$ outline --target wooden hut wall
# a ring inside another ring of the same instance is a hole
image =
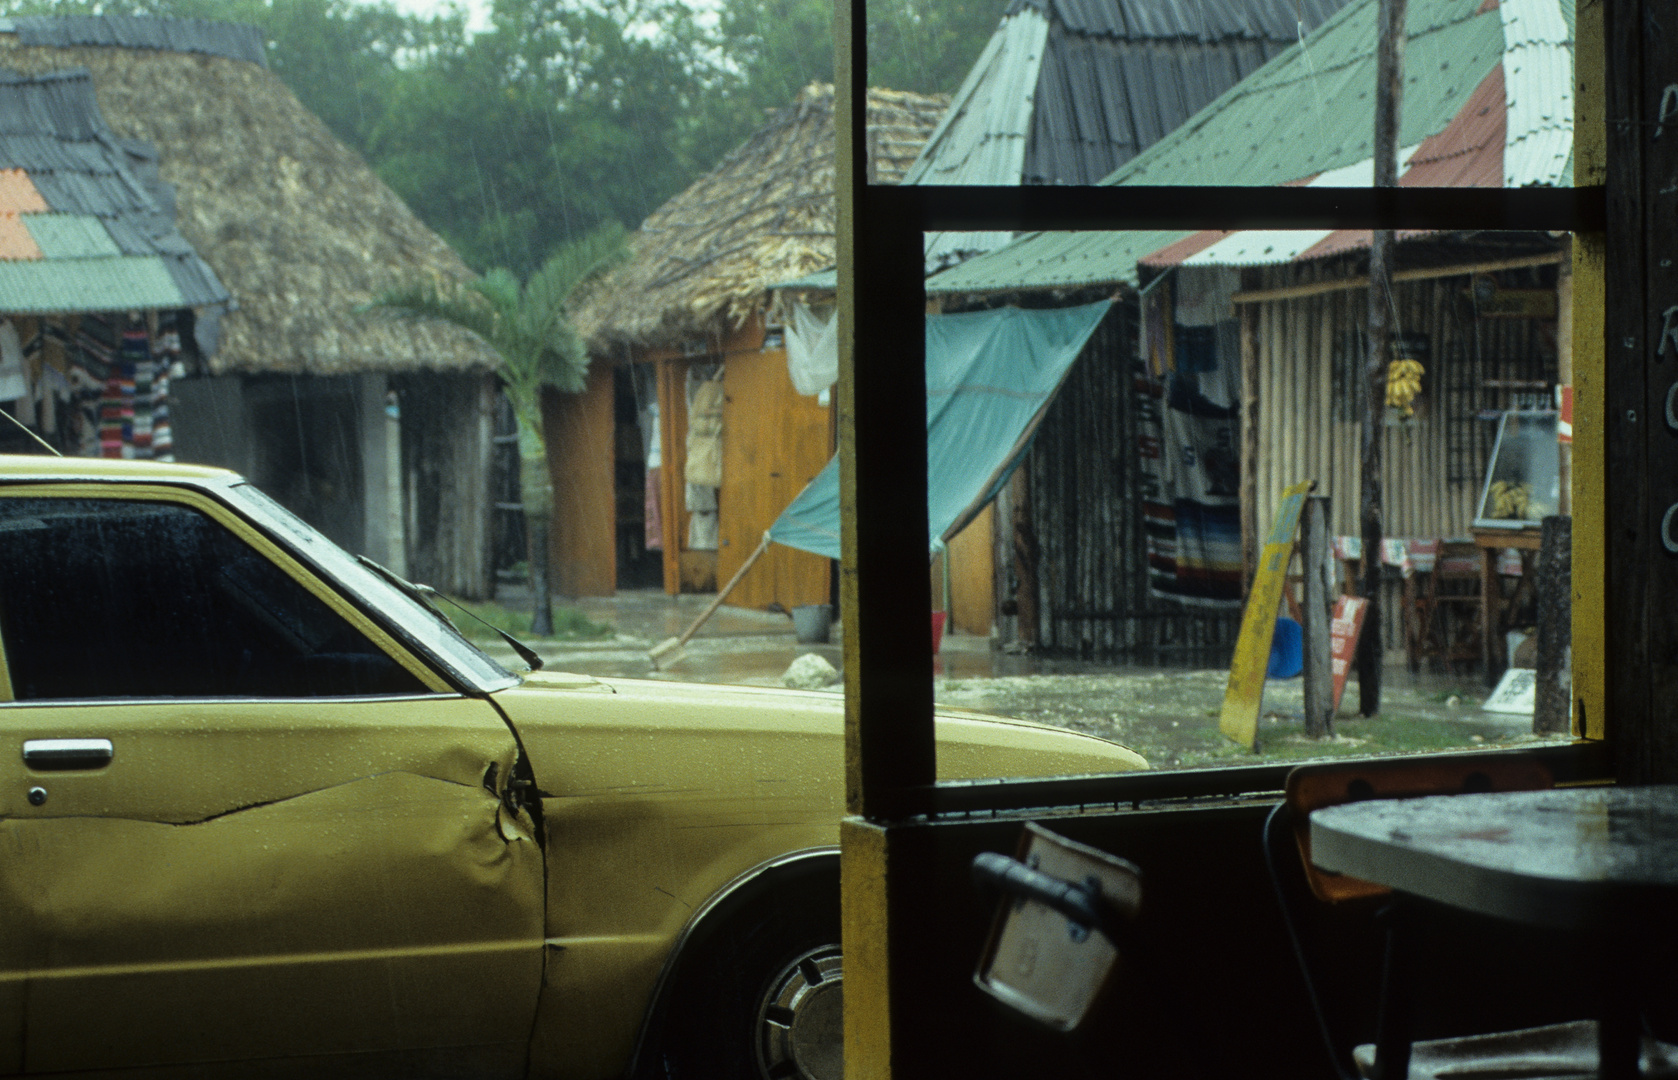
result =
[[[491,510],[489,477],[496,389],[493,377],[485,375],[425,372],[394,377],[401,406],[401,454],[404,484],[406,562],[409,575],[452,595],[483,600],[494,594],[489,537]]]
[[[1398,283],[1396,331],[1426,338],[1424,387],[1413,422],[1388,423],[1383,436],[1384,530],[1389,537],[1441,538],[1468,536],[1496,426],[1477,414],[1514,404],[1496,384],[1555,379],[1554,339],[1534,320],[1476,318],[1464,294],[1469,278],[1459,276]],[[1318,493],[1330,497],[1330,529],[1337,535],[1359,534],[1360,458],[1356,377],[1366,354],[1367,291],[1358,288],[1260,304],[1252,321],[1259,369],[1259,421],[1255,511],[1258,537],[1267,534],[1283,489],[1306,478],[1318,480]],[[1298,285],[1332,273],[1312,268],[1283,268],[1263,273],[1262,289]],[[1389,648],[1403,644],[1396,581],[1384,608],[1383,638]]]
[[[1138,425],[1131,386],[1138,371],[1135,304],[1117,305],[1089,341],[1045,417],[1025,467],[1029,532],[1015,540],[1015,558],[1029,561],[1018,575],[1025,589],[1035,582],[1035,611],[1029,597],[1016,597],[1021,622],[1034,618],[1036,646],[1045,654],[1153,663],[1218,664],[1226,662],[1239,626],[1240,612],[1198,608],[1150,597],[1139,501]],[[1019,627],[1021,640],[1032,641],[1032,627]]]
[[[543,421],[553,490],[553,512],[550,530],[550,572],[554,590],[563,597],[614,596],[617,581],[614,395],[614,370],[608,363],[591,364],[586,389],[580,394],[562,394],[548,389],[542,396]]]
[[[813,396],[798,395],[789,378],[785,348],[759,348],[731,353],[725,358],[722,485],[718,497],[719,545],[715,570],[719,584],[728,582],[759,545],[764,532],[830,460],[833,438],[832,410]],[[777,604],[788,611],[800,605],[830,602],[830,560],[780,545],[771,545],[733,591],[728,602],[737,606],[762,609]]]

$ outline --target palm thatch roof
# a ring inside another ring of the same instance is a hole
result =
[[[794,104],[776,111],[766,125],[722,160],[714,170],[651,214],[631,240],[631,256],[590,290],[574,308],[573,322],[595,353],[607,354],[615,343],[643,347],[671,346],[736,329],[762,308],[768,285],[832,266],[836,257],[833,86],[819,83],[805,87]],[[872,88],[868,101],[868,142],[871,175],[879,183],[896,183],[910,166],[947,105],[948,98]]]
[[[393,191],[286,88],[277,76],[255,61],[182,45],[203,27],[180,25],[181,34],[157,34],[158,45],[78,44],[98,35],[43,36],[36,27],[0,26],[0,67],[30,74],[77,67],[90,69],[100,109],[114,134],[154,145],[162,178],[176,189],[178,229],[228,288],[235,307],[222,318],[219,348],[208,362],[212,372],[333,374],[420,370],[488,370],[498,360],[477,338],[452,327],[367,316],[356,309],[386,290],[423,281],[466,280],[471,271],[443,240],[424,226]],[[131,35],[106,35],[107,40],[137,40]],[[162,29],[186,20],[156,20]]]

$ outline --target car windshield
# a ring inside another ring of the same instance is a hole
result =
[[[384,619],[388,627],[412,645],[444,664],[456,681],[482,691],[492,691],[510,685],[517,677],[469,642],[446,618],[361,564],[325,536],[249,482],[232,485],[227,492],[243,511],[281,539],[293,552],[314,565]]]

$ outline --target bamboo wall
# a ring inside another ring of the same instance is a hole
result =
[[[1026,464],[1026,509],[1015,529],[1015,576],[1034,596],[1017,598],[1020,625],[1018,637],[1046,654],[1105,660],[1214,665],[1226,663],[1239,625],[1239,611],[1199,608],[1150,597],[1139,504],[1138,429],[1131,388],[1137,353],[1134,303],[1116,306],[1088,342],[1044,419]]]
[[[1462,276],[1398,283],[1396,333],[1425,335],[1429,344],[1423,393],[1417,400],[1415,421],[1388,425],[1382,434],[1384,531],[1390,537],[1445,538],[1468,536],[1497,424],[1476,414],[1513,405],[1506,393],[1486,384],[1512,380],[1555,379],[1554,345],[1537,320],[1477,318],[1462,295],[1469,279]],[[1258,382],[1258,452],[1255,467],[1257,536],[1267,535],[1282,489],[1305,478],[1318,480],[1317,493],[1330,497],[1330,531],[1338,536],[1359,534],[1360,443],[1355,377],[1366,356],[1367,291],[1359,288],[1255,305],[1249,325],[1256,347]],[[1295,285],[1316,276],[1310,268],[1266,271],[1263,289]],[[1389,647],[1403,643],[1396,602],[1384,603],[1384,639]]]

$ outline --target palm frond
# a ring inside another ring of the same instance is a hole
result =
[[[495,341],[496,313],[480,302],[443,294],[433,286],[425,285],[386,290],[362,309],[382,311],[398,317],[447,322],[476,335],[492,348],[498,348]]]

